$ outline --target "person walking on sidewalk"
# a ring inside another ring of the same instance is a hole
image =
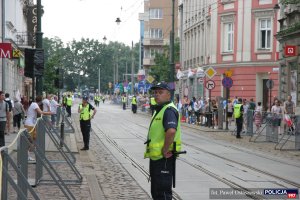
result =
[[[172,142],[176,142],[176,151],[180,151],[181,147],[181,133],[180,126],[179,113],[176,107],[171,100],[171,94],[170,89],[167,84],[163,83],[159,83],[150,89],[153,90],[155,95],[155,100],[157,104],[154,114],[151,121],[146,144],[146,151],[144,155],[145,158],[150,158],[150,166],[151,190],[151,195],[154,200],[162,199],[167,200],[172,200],[172,186],[173,162],[172,151],[174,143]]]
[[[91,127],[91,119],[93,119],[97,111],[88,101],[88,97],[86,96],[85,95],[82,99],[82,104],[80,104],[78,109],[78,113],[80,113],[80,128],[82,133],[84,145],[84,147],[79,150],[89,150],[90,131]]]
[[[14,131],[12,132],[16,133],[20,131],[22,115],[25,115],[25,110],[23,106],[16,97],[14,97],[14,101],[13,114],[13,125]]]
[[[236,120],[236,127],[237,131],[236,138],[240,139],[241,137],[241,135],[240,135],[243,125],[243,113],[244,111],[242,103],[242,99],[240,98],[239,97],[238,101],[239,102],[234,105],[234,117]]]
[[[7,118],[9,114],[9,107],[8,103],[3,99],[5,99],[5,95],[3,91],[0,91],[0,147],[3,146],[5,146],[5,130],[6,126]]]
[[[12,113],[12,110],[14,106],[13,102],[10,98],[9,99],[10,95],[9,93],[5,93],[5,102],[8,103],[9,107],[9,112],[7,116],[6,130],[5,134],[9,135],[11,130],[10,127],[11,129],[11,125],[12,115],[13,117]]]

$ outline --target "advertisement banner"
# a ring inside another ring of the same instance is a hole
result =
[[[0,58],[12,58],[12,47],[11,43],[0,43]]]

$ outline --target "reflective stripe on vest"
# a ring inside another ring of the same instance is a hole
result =
[[[122,97],[122,102],[125,103],[126,101],[126,97]]]
[[[80,120],[85,120],[83,121],[90,120],[91,114],[89,111],[89,104],[87,104],[81,112],[80,115]],[[80,111],[82,108],[82,103],[79,107]]]
[[[66,101],[66,103],[68,106],[72,106],[72,98],[70,97],[68,97]]]
[[[135,105],[137,104],[136,99],[134,96],[132,99],[132,104]]]
[[[241,112],[240,109],[242,105],[243,104],[235,104],[234,107],[234,118],[239,118],[241,116]]]
[[[170,102],[170,104],[165,105],[157,115],[154,113],[153,117],[155,117],[152,121],[152,122],[149,129],[148,136],[148,141],[151,141],[146,146],[146,150],[144,154],[144,158],[149,158],[152,160],[157,160],[163,158],[162,149],[164,145],[165,139],[165,131],[163,125],[163,119],[164,113],[167,108],[172,107],[178,111],[174,104]],[[176,143],[176,151],[180,151],[181,149],[181,135],[180,120],[178,117],[178,123],[177,130],[175,134],[174,140]],[[169,150],[172,151],[173,149],[173,142],[171,146],[170,144]]]
[[[157,104],[154,97],[151,97],[150,100],[150,104],[152,105],[156,105]]]

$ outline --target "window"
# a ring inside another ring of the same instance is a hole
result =
[[[271,20],[269,19],[260,19],[259,22],[259,48],[262,49],[270,49],[271,47]]]
[[[155,39],[162,39],[163,37],[162,33],[162,29],[150,29],[150,38]]]
[[[150,9],[150,19],[162,19],[162,9]]]
[[[232,52],[233,50],[233,39],[234,35],[233,28],[233,23],[224,23],[224,41],[223,46],[224,52]]]
[[[150,51],[150,58],[155,58],[155,54],[157,53],[159,54],[162,52],[160,51],[162,50],[158,49],[151,48]]]

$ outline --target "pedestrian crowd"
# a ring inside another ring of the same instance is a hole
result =
[[[44,99],[42,96],[37,96],[34,101],[29,101],[26,96],[21,96],[23,97],[17,96],[11,98],[9,93],[5,93],[2,91],[0,91],[0,146],[5,146],[5,135],[8,135],[19,132],[22,126],[27,129],[31,134],[33,141],[36,137],[36,132],[34,131],[34,127],[37,120],[38,115],[51,115],[51,122],[54,126],[56,119],[56,114],[58,106],[60,106],[57,101],[57,96],[48,94]]]

